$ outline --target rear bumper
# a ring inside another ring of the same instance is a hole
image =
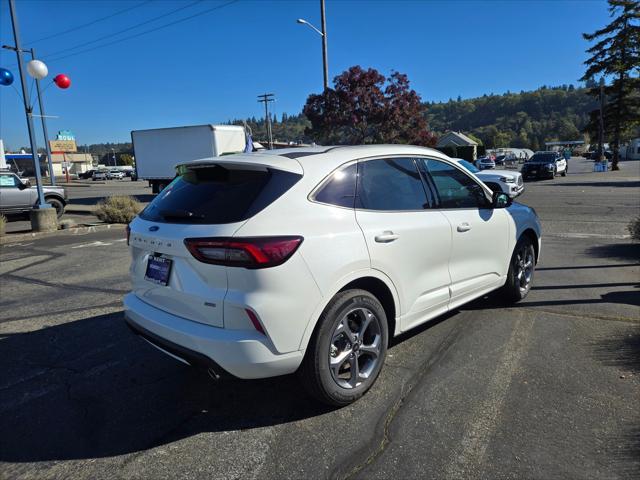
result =
[[[125,321],[134,332],[172,356],[177,357],[189,364],[211,368],[219,374],[223,372],[242,379],[250,379],[272,377],[292,373],[297,370],[303,358],[304,351],[296,351],[283,354],[276,353],[267,338],[260,333],[242,330],[229,330],[197,323],[171,314],[156,308],[142,301],[135,294],[131,293],[124,297]]]

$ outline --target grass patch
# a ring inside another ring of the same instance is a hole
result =
[[[101,220],[108,223],[121,223],[126,224],[132,221],[135,216],[143,209],[143,206],[134,198],[130,196],[112,196],[98,203],[96,211],[96,216]]]
[[[4,215],[0,214],[0,236],[4,235],[6,227],[7,219]]]

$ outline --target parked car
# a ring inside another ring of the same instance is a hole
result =
[[[470,162],[463,159],[452,158],[467,170],[472,173],[494,192],[505,192],[510,198],[514,198],[521,194],[524,190],[524,184],[521,173],[513,170],[498,170],[492,169],[489,171],[482,171],[477,168]]]
[[[496,167],[497,166],[499,165],[502,166],[505,164],[506,155],[497,155],[494,161]]]
[[[105,170],[97,170],[93,172],[92,179],[93,181],[102,180],[107,180],[108,178],[108,172]]]
[[[495,168],[496,165],[495,160],[489,157],[481,157],[476,160],[476,167],[481,170]]]
[[[91,169],[84,172],[82,172],[77,176],[82,179],[87,179],[92,178],[93,174],[96,170],[95,169]]]
[[[38,195],[36,187],[31,185],[29,179],[22,179],[12,172],[8,171],[0,171],[0,213],[9,214],[28,213],[38,202]],[[43,190],[45,201],[55,209],[58,217],[62,217],[66,205],[67,193],[65,189],[61,187],[51,186],[44,186]]]
[[[118,170],[110,170],[107,174],[107,178],[109,179],[113,179],[122,180],[125,176],[125,175],[122,171]]]
[[[373,385],[383,365],[389,339],[494,290],[501,289],[500,299],[506,302],[520,301],[530,290],[540,249],[541,227],[533,209],[513,202],[505,193],[494,193],[458,164],[434,149],[402,145],[372,145],[368,146],[295,148],[208,158],[178,164],[179,177],[166,187],[129,225],[128,240],[132,255],[132,292],[124,297],[125,320],[133,331],[172,356],[192,365],[204,365],[214,378],[228,374],[245,379],[262,378],[298,372],[304,386],[320,401],[339,406],[354,402]]]
[[[540,151],[542,152],[537,152],[524,163],[521,170],[522,175],[525,180],[528,178],[554,178],[558,173],[565,177],[568,172],[568,161],[558,152]]]

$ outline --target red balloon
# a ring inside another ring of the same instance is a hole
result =
[[[58,74],[53,80],[56,85],[60,88],[63,89],[67,89],[71,85],[71,81],[69,77],[63,74]]]

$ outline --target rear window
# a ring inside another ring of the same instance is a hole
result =
[[[217,165],[187,169],[175,179],[141,212],[140,217],[146,220],[165,223],[214,224],[233,223],[246,220],[265,208],[283,194],[300,179],[300,175],[273,169],[246,169],[230,168]]]

